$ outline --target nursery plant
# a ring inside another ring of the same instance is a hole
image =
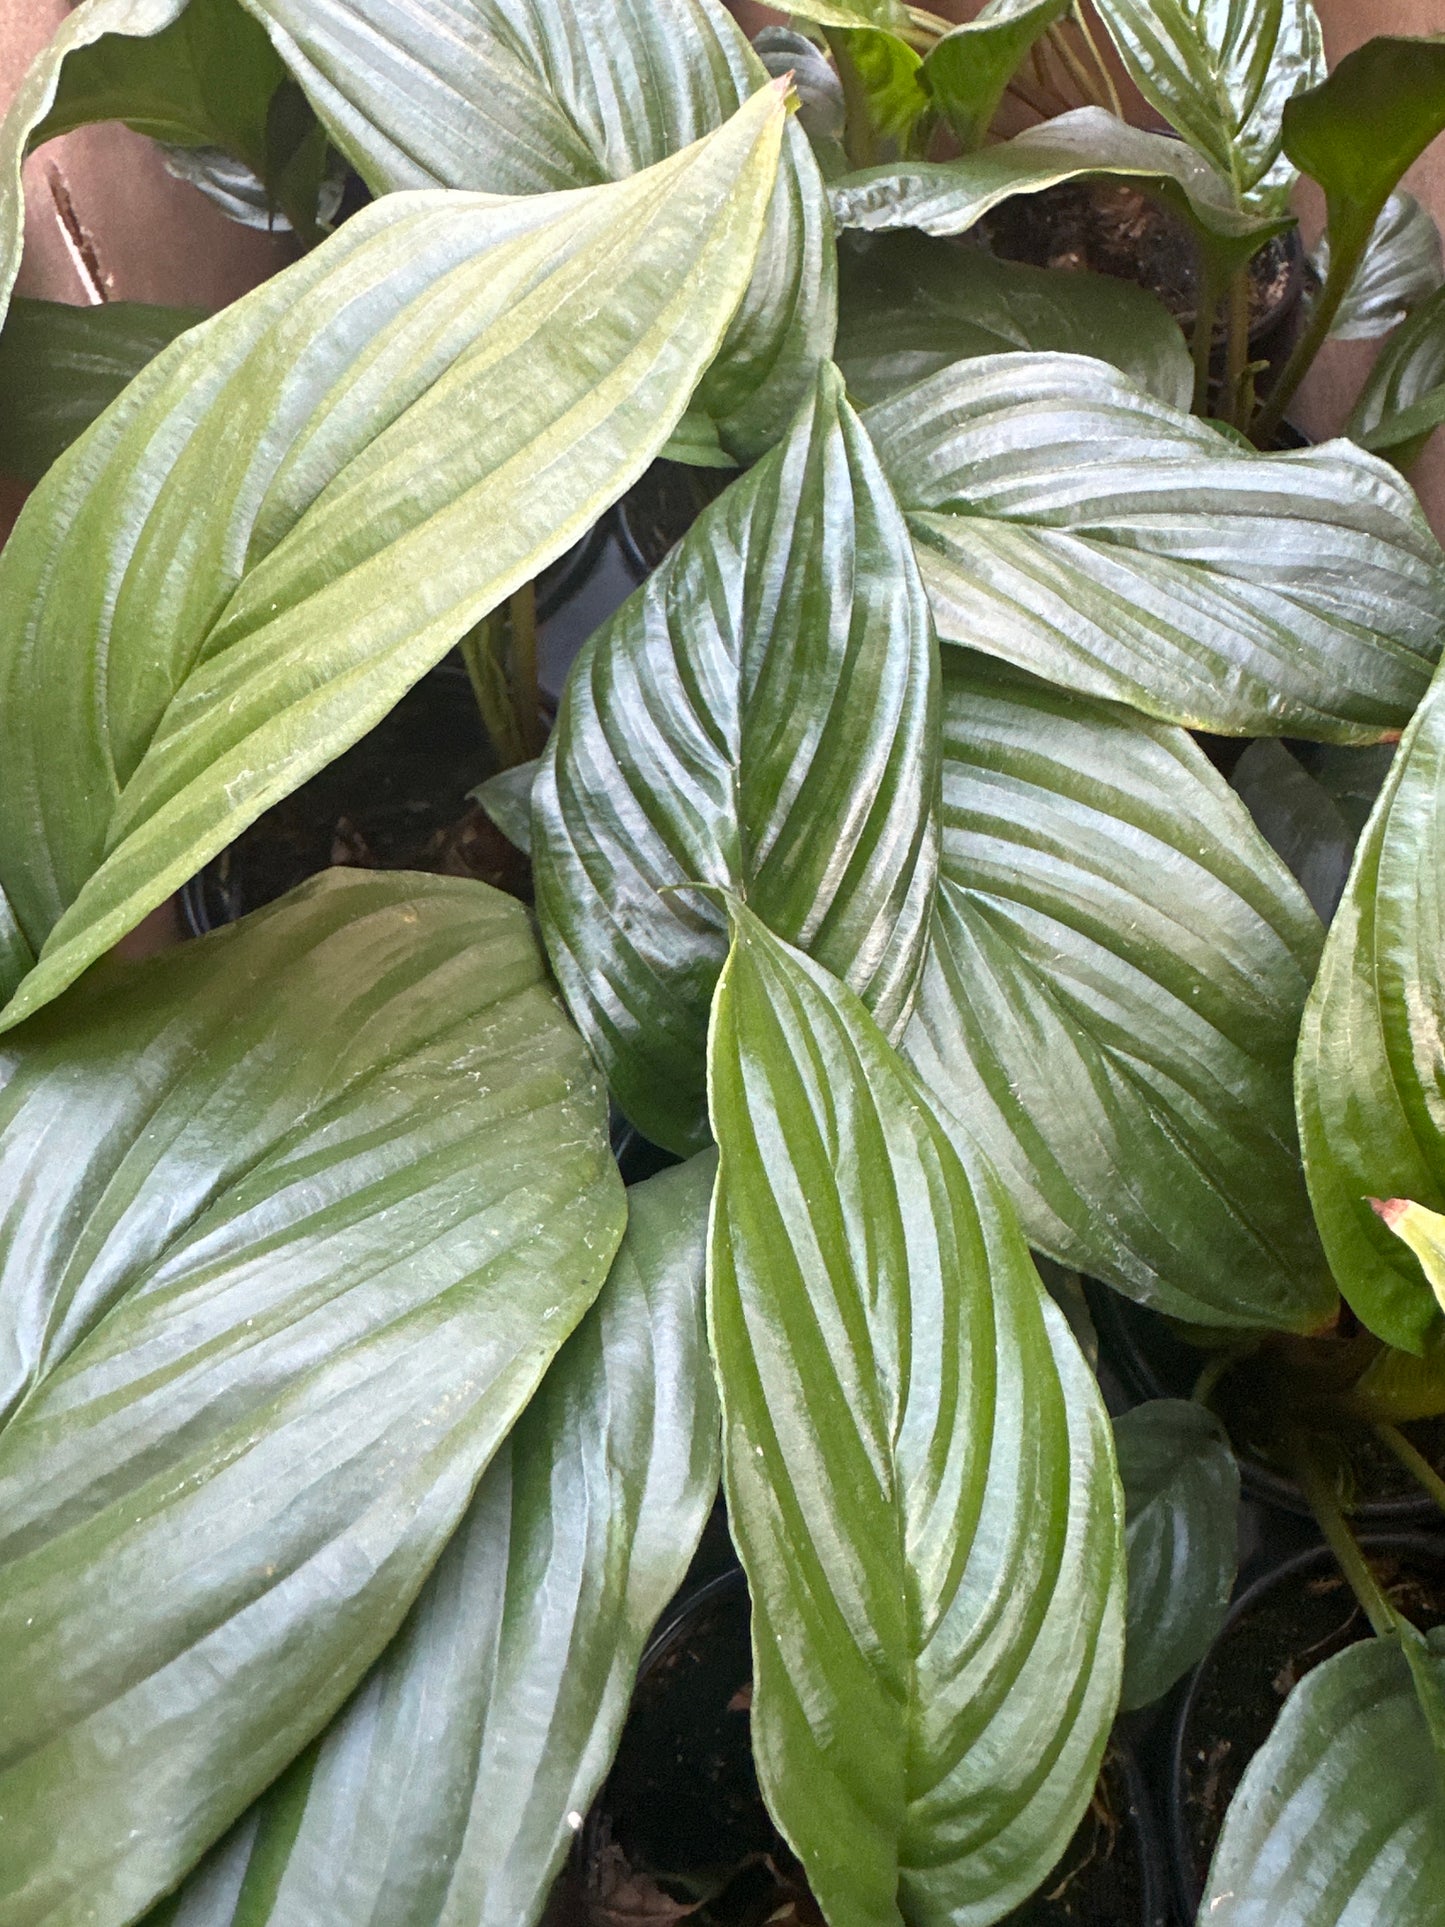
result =
[[[1444,1411],[1440,757],[1445,560],[1403,472],[1445,413],[1441,243],[1399,178],[1445,125],[1445,37],[1372,41],[1327,76],[1309,0],[997,0],[963,28],[892,0],[809,0],[753,48],[714,0],[83,0],[34,69],[0,132],[0,283],[14,284],[25,152],[89,118],[125,119],[243,217],[287,220],[297,263],[214,318],[15,306],[0,341],[0,396],[33,491],[0,566],[0,1927],[516,1927],[537,1920],[615,1750],[642,1645],[685,1574],[720,1484],[753,1602],[752,1742],[767,1803],[832,1927],[995,1922],[1040,1886],[1086,1810],[1117,1709],[1155,1701],[1208,1645],[1234,1579],[1230,1384],[1264,1385],[1265,1438],[1308,1492],[1375,1631],[1297,1685],[1225,1824],[1201,1921],[1437,1923],[1445,1848],[1445,1651],[1385,1599],[1351,1533],[1340,1427],[1379,1425],[1434,1494],[1445,1486],[1399,1426]],[[115,943],[460,647],[511,755],[538,731],[529,587],[662,458],[711,470],[716,496],[575,661],[544,749],[483,792],[531,858],[535,911],[469,878],[336,868],[227,928],[138,964]],[[1188,240],[1190,322],[1133,283],[1016,263],[985,244],[994,211],[1069,185],[1137,196]],[[1201,1345],[1198,1396],[1108,1417],[1059,1267],[1178,1321]],[[1290,248],[1298,173],[1324,188],[1329,224],[1288,356],[1265,367],[1250,343],[1259,264]],[[1342,440],[1282,447],[1289,402],[1327,336],[1393,331]],[[677,1167],[625,1187],[609,1146],[608,1101]],[[1124,121],[1125,74],[1171,132]]]

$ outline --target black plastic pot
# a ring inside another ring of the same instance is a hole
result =
[[[1168,1830],[1172,1875],[1182,1919],[1194,1921],[1225,1808],[1250,1759],[1263,1743],[1293,1683],[1316,1665],[1371,1631],[1329,1548],[1320,1546],[1292,1558],[1253,1584],[1236,1601],[1221,1633],[1194,1674],[1176,1717],[1171,1754]],[[1445,1537],[1428,1533],[1363,1536],[1362,1545],[1399,1609],[1424,1629],[1445,1622]]]
[[[744,1576],[735,1566],[693,1593],[668,1616],[643,1657],[630,1714],[614,1766],[581,1835],[574,1868],[573,1919],[595,1922],[609,1883],[669,1871],[675,1876],[662,1891],[692,1897],[679,1875],[698,1885],[724,1880],[723,1896],[692,1917],[700,1927],[750,1927],[788,1899],[798,1902],[800,1922],[816,1918],[797,1864],[765,1811],[753,1769],[748,1726],[752,1670],[748,1597]],[[1008,1919],[1024,1927],[1166,1927],[1168,1916],[1166,1861],[1143,1780],[1130,1748],[1121,1743],[1110,1750],[1098,1797],[1051,1881]]]
[[[1190,1397],[1207,1356],[1177,1337],[1164,1318],[1106,1286],[1090,1279],[1084,1286],[1103,1355],[1133,1401]],[[1403,1468],[1380,1447],[1378,1466],[1371,1468],[1397,1484],[1397,1489],[1379,1497],[1357,1497],[1347,1508],[1359,1526],[1378,1529],[1433,1525],[1441,1516],[1433,1500],[1412,1483]],[[1313,1517],[1296,1481],[1256,1457],[1239,1452],[1242,1492],[1247,1499],[1304,1520]],[[1433,1421],[1428,1429],[1405,1427],[1422,1450],[1435,1444],[1445,1426]]]
[[[736,478],[737,470],[699,468],[662,459],[654,463],[618,504],[616,527],[623,558],[635,582],[640,583],[648,578],[700,515],[701,511]]]

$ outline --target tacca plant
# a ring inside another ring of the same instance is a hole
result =
[[[91,425],[46,470],[0,562],[0,1922],[5,1927],[518,1927],[535,1920],[614,1751],[643,1641],[684,1574],[721,1478],[754,1609],[753,1740],[765,1798],[832,1927],[994,1922],[1044,1880],[1087,1805],[1117,1706],[1156,1699],[1208,1644],[1232,1578],[1232,1460],[1206,1400],[1243,1360],[1276,1388],[1277,1447],[1314,1496],[1376,1628],[1297,1686],[1226,1822],[1200,1919],[1228,1923],[1438,1923],[1445,1893],[1445,1655],[1380,1593],[1350,1534],[1328,1438],[1345,1407],[1387,1427],[1445,1410],[1442,1310],[1445,696],[1431,678],[1445,615],[1445,560],[1399,470],[1445,413],[1445,304],[1435,230],[1396,183],[1445,122],[1445,39],[1371,42],[1327,79],[1308,0],[1099,0],[1118,60],[1178,136],[1126,126],[1099,45],[1062,0],[998,0],[962,29],[890,0],[813,0],[756,51],[708,0],[87,0],[31,75],[5,126],[0,242],[13,281],[26,147],[89,118],[128,119],[241,212],[281,208],[313,251],[218,317],[91,316]],[[526,589],[663,455],[731,476],[664,563],[582,650],[537,769],[506,778],[494,808],[531,847],[537,913],[472,880],[338,869],[205,940],[135,964],[106,953],[268,808],[355,742],[458,643],[492,692],[525,676]],[[959,238],[1020,195],[1123,180],[1185,222],[1197,248],[1195,343],[1138,287],[1011,264]],[[1213,1352],[1197,1401],[1140,1407],[1112,1430],[1099,1387],[1029,1250],[1184,1324]],[[1251,262],[1286,233],[1299,169],[1328,197],[1328,252],[1289,364],[1262,372],[1249,350]],[[1296,384],[1331,330],[1386,331],[1403,316],[1341,442],[1278,448]],[[1194,734],[1250,740],[1259,818],[1309,878],[1349,850],[1349,807],[1402,731],[1330,931]],[[608,1145],[607,1096],[680,1166],[625,1191]],[[995,114],[1052,77],[1084,104],[1001,139]],[[1344,1344],[1354,1373],[1331,1408],[1306,1361]],[[31,307],[6,332],[33,347],[43,401],[47,324]]]

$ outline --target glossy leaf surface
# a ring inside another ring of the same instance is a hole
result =
[[[865,420],[910,525],[941,638],[990,653],[1080,692],[1127,702],[1158,718],[1225,734],[1286,735],[1365,743],[1404,725],[1424,691],[1440,647],[1445,560],[1411,492],[1385,464],[1341,441],[1292,454],[1258,454],[1145,394],[1113,369],[1078,356],[987,357],[955,366],[868,410]]]
[[[1440,233],[1431,214],[1411,194],[1392,193],[1371,235],[1369,246],[1332,324],[1331,335],[1339,339],[1369,339],[1388,334],[1404,320],[1407,314],[1434,293],[1445,279]],[[1330,251],[1326,235],[1313,255],[1315,269],[1322,281],[1328,276]]]
[[[1310,1327],[1327,1320],[1335,1299],[1310,1221],[1293,1130],[1290,1075],[1297,1026],[1318,953],[1320,929],[1297,887],[1263,844],[1244,811],[1188,736],[1118,708],[1087,702],[952,651],[945,666],[943,844],[933,943],[904,1050],[917,1072],[1001,1172],[1033,1246],[1170,1314],[1200,1323]]]
[[[1209,164],[1178,141],[1128,125],[1100,108],[1088,107],[1069,112],[1012,139],[952,161],[896,163],[861,170],[829,184],[834,215],[841,226],[873,230],[912,226],[937,237],[964,233],[1003,200],[1076,180],[1123,180],[1155,195],[1191,222],[1202,244],[1224,264],[1241,262],[1285,223],[1272,217],[1239,210],[1227,183]]]
[[[1417,457],[1429,435],[1445,420],[1445,291],[1444,287],[1420,306],[1383,348],[1363,386],[1347,426],[1348,433],[1366,447],[1386,454],[1405,468]]]
[[[1187,410],[1193,389],[1190,359],[1179,327],[1157,299],[1131,282],[1085,272],[1060,273],[1001,260],[983,252],[909,233],[876,235],[841,261],[839,334],[836,354],[854,399],[862,406],[878,401],[956,361],[999,352],[1052,351],[1089,355],[1113,364],[1167,404]]]
[[[919,1089],[853,995],[737,907],[733,948],[719,986],[710,1042],[710,1092],[721,1157],[710,1260],[710,1330],[722,1390],[728,1515],[748,1573],[754,1612],[753,1745],[765,1794],[833,1927],[980,1927],[1003,1916],[1050,1870],[1088,1801],[1118,1692],[1122,1593],[1118,1506],[1108,1423],[1094,1381],[1058,1309],[1042,1290],[1001,1189],[982,1166],[966,1170]]]
[[[245,0],[263,19],[336,144],[376,193],[427,185],[525,195],[619,179],[649,168],[721,126],[768,77],[741,32],[718,0],[438,0]],[[802,128],[790,123],[755,276],[698,396],[697,412],[719,429],[730,452],[749,459],[771,444],[812,383],[818,363],[831,352],[834,320],[833,239],[821,181]]]
[[[1325,63],[1321,29],[1311,0],[1096,0],[1129,75],[1152,106],[1230,182],[1238,204],[1258,203],[1279,211],[1285,206],[1294,175],[1281,153],[1283,113],[1290,97],[1324,79]]]
[[[0,471],[33,484],[151,360],[181,333],[205,319],[204,312],[121,302],[86,307],[22,298],[13,301],[0,334]]]
[[[1323,83],[1289,101],[1284,112],[1284,148],[1291,161],[1326,189],[1331,250],[1351,259],[1367,244],[1387,201],[1405,171],[1445,127],[1445,33],[1414,37],[1384,36],[1370,40],[1342,59]]]
[[[682,1152],[708,1142],[704,1046],[710,1000],[727,951],[727,921],[714,897],[678,887],[694,882],[724,887],[746,899],[770,926],[832,966],[895,1031],[907,1015],[926,943],[937,862],[936,647],[906,528],[868,440],[830,368],[784,441],[704,512],[664,565],[587,645],[574,668],[533,797],[532,844],[539,917],[558,979],[626,1114],[652,1140]]]
[[[1407,1626],[1399,1638],[1364,1638],[1313,1668],[1293,1689],[1268,1740],[1250,1762],[1225,1820],[1198,1917],[1200,1927],[1439,1927],[1445,1882],[1445,1772],[1415,1678],[1435,1698],[1445,1694],[1445,1659],[1438,1632],[1427,1641]]]
[[[1442,1045],[1438,1015],[1445,1002],[1445,686],[1437,678],[1401,744],[1355,858],[1350,882],[1330,931],[1301,1034],[1297,1081],[1300,1128],[1314,1212],[1339,1286],[1362,1321],[1388,1342],[1416,1353],[1439,1324],[1440,1311],[1414,1258],[1371,1209],[1369,1199],[1408,1198],[1434,1212],[1445,1211],[1445,1103],[1442,1099]]]
[[[1201,1659],[1223,1625],[1238,1568],[1237,1520],[1240,1486],[1238,1466],[1222,1425],[1205,1407],[1187,1400],[1161,1399],[1133,1408],[1114,1421],[1116,1453],[1125,1500],[1128,1591],[1123,1704],[1126,1709],[1152,1704]]]
[[[476,1481],[605,1278],[626,1214],[606,1138],[604,1092],[546,980],[544,961],[521,906],[475,882],[337,870],[236,927],[138,966],[109,965],[5,1047],[0,1098],[0,1191],[7,1203],[0,1299],[0,1640],[7,1685],[0,1707],[0,1920],[8,1927],[119,1927],[169,1888],[328,1720],[393,1634],[470,1499]]]
[[[922,78],[966,155],[980,147],[1011,79],[1037,40],[1068,12],[1070,0],[989,0],[974,19],[944,35],[928,53]]]
[[[647,1634],[679,1585],[718,1488],[718,1409],[705,1342],[703,1272],[714,1159],[708,1157],[631,1189],[627,1230],[599,1300],[567,1343],[486,1472],[476,1496],[395,1640],[324,1735],[146,1927],[459,1927],[524,1927],[541,1913],[553,1875],[610,1762]]]
[[[166,351],[44,479],[0,557],[0,882],[40,963],[0,1019],[11,1023],[58,991],[263,811],[359,738],[489,609],[576,541],[660,449],[745,288],[774,175],[784,102],[774,85],[717,134],[646,174],[584,193],[509,201],[456,194],[388,198],[350,220],[329,243]]]

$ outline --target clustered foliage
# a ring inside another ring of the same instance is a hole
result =
[[[1114,60],[1067,0],[997,0],[957,29],[897,0],[811,0],[753,47],[713,0],[83,0],[33,71],[0,134],[0,280],[14,283],[26,151],[90,119],[125,119],[242,220],[287,219],[308,252],[217,317],[14,303],[0,345],[5,467],[38,482],[0,566],[0,1927],[522,1927],[536,1919],[615,1748],[640,1650],[686,1570],[720,1483],[753,1601],[753,1740],[764,1794],[831,1927],[986,1927],[1044,1880],[1086,1809],[1117,1708],[1156,1701],[1217,1632],[1234,1574],[1235,1444],[1299,1477],[1365,1597],[1376,1631],[1300,1684],[1226,1820],[1201,1921],[1436,1923],[1445,1864],[1445,1655],[1375,1590],[1343,1519],[1339,1441],[1445,1412],[1445,694],[1439,681],[1445,559],[1403,474],[1445,415],[1445,278],[1435,226],[1397,184],[1445,122],[1445,38],[1371,41],[1327,78],[1310,0],[1096,0]],[[466,878],[336,869],[225,930],[140,964],[107,953],[263,813],[357,741],[459,644],[505,755],[537,746],[529,587],[663,456],[712,472],[718,491],[662,565],[582,648],[545,747],[484,792],[531,861],[537,912]],[[1192,333],[1134,284],[1013,264],[979,242],[992,211],[1067,183],[1120,185],[1160,205],[1195,245]],[[1082,1348],[1076,1273],[1185,1324],[1208,1360],[1199,1396],[1109,1416]],[[1299,171],[1324,188],[1330,219],[1293,354],[1267,371],[1250,350],[1250,266],[1289,241]],[[1327,336],[1390,334],[1343,440],[1284,449],[1285,410]],[[625,1189],[608,1143],[608,1097],[677,1167]],[[1127,125],[1116,91],[1124,74],[1175,134]]]

